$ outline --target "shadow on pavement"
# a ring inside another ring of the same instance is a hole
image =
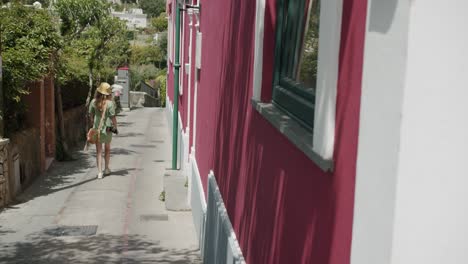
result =
[[[15,233],[15,231],[10,230],[6,230],[2,228],[4,227],[0,226],[0,237],[3,235],[13,233]]]
[[[156,145],[146,144],[148,145],[136,144],[131,144],[130,147],[139,148],[157,148],[157,146]]]
[[[69,263],[146,263],[177,264],[202,263],[200,259],[198,249],[172,249],[161,246],[159,242],[155,241],[150,241],[141,236],[135,235],[122,236],[102,234],[85,237],[55,237],[46,235],[43,233],[37,233],[30,236],[26,241],[7,244],[3,244],[0,250],[0,263]]]
[[[114,155],[131,155],[138,154],[138,152],[130,150],[123,148],[111,148],[111,156]]]
[[[119,121],[118,124],[119,127],[128,127],[134,124],[134,122],[129,122]]]
[[[75,187],[95,179],[91,179],[73,184],[71,184],[76,181],[76,174],[86,173],[91,168],[95,166],[93,157],[87,153],[80,151],[78,152],[73,152],[74,160],[65,162],[54,162],[48,172],[37,179],[21,194],[13,201],[12,205],[24,203],[29,201],[37,197],[44,196],[59,191]],[[8,209],[14,209],[12,206]]]
[[[130,132],[128,133],[118,133],[120,134],[113,136],[117,138],[132,137],[142,137],[146,135],[144,133],[140,133]]]
[[[112,171],[110,175],[109,175],[105,177],[120,176],[129,176],[132,171],[141,171],[141,169],[138,169],[132,168],[130,169],[122,169],[114,171]]]

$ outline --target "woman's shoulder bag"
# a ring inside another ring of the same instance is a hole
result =
[[[106,101],[102,110],[101,111],[101,117],[98,129],[93,128],[95,127],[90,128],[87,134],[87,142],[85,146],[85,150],[87,150],[89,144],[95,144],[100,141],[100,132],[102,128],[103,123],[105,118],[107,107],[107,101]]]

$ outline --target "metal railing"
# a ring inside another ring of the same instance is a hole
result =
[[[204,230],[205,230],[203,250],[203,259],[205,264],[245,264],[245,262],[232,226],[214,175],[210,172],[208,184],[208,196],[206,220]]]

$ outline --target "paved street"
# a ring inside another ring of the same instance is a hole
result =
[[[114,137],[111,162],[112,175],[100,180],[96,179],[95,152],[93,146],[89,152],[78,151],[74,155],[77,160],[70,162],[54,163],[48,173],[40,178],[18,198],[19,202],[0,213],[0,263],[184,263],[201,263],[190,212],[167,212],[159,198],[162,188],[162,180],[165,169],[170,167],[170,138],[163,108],[145,108],[122,113],[118,116],[120,136]]]

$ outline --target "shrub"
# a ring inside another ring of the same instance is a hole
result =
[[[8,8],[4,8],[0,9],[0,26],[2,47],[3,65],[3,85],[5,100],[5,110],[4,117],[6,125],[6,134],[10,134],[19,128],[26,109],[22,102],[22,97],[30,92],[26,87],[27,82],[38,80],[45,76],[53,70],[51,59],[54,51],[59,48],[61,42],[52,17],[44,10],[40,10],[24,6],[15,2]]]

